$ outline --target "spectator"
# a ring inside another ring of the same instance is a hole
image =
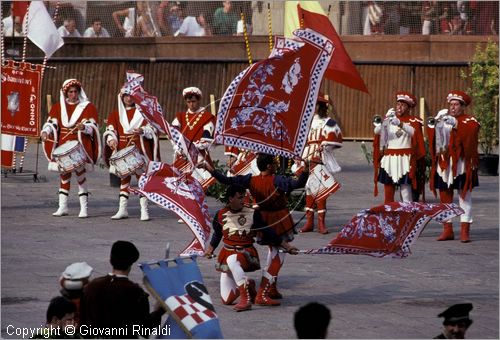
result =
[[[154,21],[152,16],[152,12],[148,1],[137,1],[137,12],[138,14],[136,35],[142,37],[153,37],[161,35]]]
[[[206,36],[211,35],[211,31],[205,18],[205,14],[201,12],[195,17],[193,16],[188,16],[183,20],[182,24],[179,29],[175,32],[174,36]]]
[[[110,37],[110,35],[106,29],[106,28],[102,27],[102,22],[100,18],[95,18],[92,22],[92,26],[87,28],[85,32],[84,33],[84,37],[100,38],[104,37],[105,38]]]
[[[133,7],[115,11],[112,14],[113,19],[118,30],[122,33],[124,37],[132,37],[136,35],[134,31],[135,29],[136,9]],[[124,18],[123,23],[120,21],[123,16]]]
[[[11,5],[9,7],[9,15],[2,19],[2,22],[4,33],[9,29],[12,29],[13,25],[13,3],[11,3]]]
[[[442,8],[442,11],[439,16],[439,29],[441,34],[450,34],[451,30],[451,25],[448,5],[444,5]]]
[[[331,318],[331,314],[329,308],[320,303],[312,302],[301,307],[294,313],[294,325],[298,339],[322,339],[327,338],[328,328]]]
[[[384,9],[384,34],[389,35],[395,35],[399,34],[400,19],[399,6],[399,2],[386,2]]]
[[[64,24],[57,29],[62,37],[81,37],[81,35],[77,29],[76,28],[76,23],[74,19],[70,18],[65,20],[64,19]]]
[[[437,14],[437,1],[425,1],[422,6],[422,34],[425,35],[435,34],[435,25]]]
[[[14,26],[6,29],[4,31],[4,36],[8,37],[12,37],[12,36],[16,37],[20,37],[24,36],[23,31],[22,22],[21,17],[17,16],[14,19]]]
[[[157,20],[159,24],[162,35],[172,35],[177,32],[180,28],[183,22],[184,18],[184,8],[180,2],[175,2],[170,6],[168,1],[162,1],[160,5],[157,10]]]
[[[443,333],[442,333],[433,339],[465,339],[465,331],[469,328],[473,321],[469,317],[469,312],[473,309],[473,305],[470,303],[466,303],[462,304],[457,304],[453,305],[437,316],[440,317],[444,317],[443,325],[444,327]]]
[[[66,268],[59,279],[59,282],[62,287],[60,291],[61,295],[71,301],[75,306],[75,316],[74,314],[75,325],[79,325],[80,306],[80,302],[84,287],[88,284],[90,276],[92,272],[93,268],[85,262],[78,262],[70,265]]]
[[[110,262],[112,266],[112,273],[105,276],[94,279],[84,288],[84,293],[81,300],[81,323],[84,325],[90,325],[97,328],[126,328],[128,336],[135,336],[131,328],[140,324],[143,329],[159,325],[161,321],[161,317],[164,312],[159,305],[152,313],[149,313],[149,307],[148,294],[137,284],[129,280],[128,276],[132,268],[132,264],[138,260],[140,253],[133,243],[126,241],[116,241],[112,246],[110,256]]]
[[[499,15],[499,7],[497,1],[481,1],[477,3],[476,29],[476,33],[480,35],[498,35]]]
[[[216,9],[213,19],[214,33],[216,35],[235,35],[237,32],[237,24],[240,18],[237,14],[232,11],[232,5],[231,1],[223,1],[223,7]]]

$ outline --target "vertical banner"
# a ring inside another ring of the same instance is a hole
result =
[[[216,339],[223,338],[218,317],[198,266],[195,257],[188,259],[177,258],[171,261],[161,260],[155,264],[145,263],[140,264],[144,277],[144,285],[148,290],[161,304],[168,313],[169,317],[166,322],[155,334],[160,338],[177,338]]]
[[[1,87],[1,132],[13,135],[38,137],[40,129],[40,109],[41,65],[35,65],[28,63],[20,62],[20,63],[9,60],[2,66]]]

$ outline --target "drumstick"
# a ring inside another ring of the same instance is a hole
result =
[[[48,139],[45,139],[45,141],[54,142],[52,143],[57,143],[57,141],[50,139],[46,138]]]
[[[130,146],[130,145],[134,139],[135,136],[132,136],[131,138],[130,136],[127,144],[125,147],[126,149],[126,147]]]
[[[75,126],[75,127],[66,133],[62,138],[62,139],[66,138],[69,134],[73,133],[78,127],[79,126]]]

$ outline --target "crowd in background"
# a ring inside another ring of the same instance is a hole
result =
[[[267,1],[123,1],[119,2],[107,1],[68,1],[64,2],[44,1],[52,17],[57,12],[55,23],[63,37],[148,37],[173,36],[242,35],[245,27],[248,34],[267,34],[254,29],[254,26],[267,27],[267,23],[259,23],[267,20]],[[344,1],[331,2],[339,5],[336,10],[340,21],[347,21],[348,29],[337,28],[341,34],[385,35],[430,34],[463,35],[497,35],[499,16],[498,1]],[[21,18],[13,18],[10,9],[11,2],[2,2],[3,19],[2,23],[4,36],[23,36],[23,31]]]

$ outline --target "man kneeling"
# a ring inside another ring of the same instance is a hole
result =
[[[254,246],[254,237],[257,236],[259,244],[265,244],[283,247],[289,254],[297,254],[299,250],[275,234],[273,229],[265,224],[259,211],[243,205],[246,189],[237,185],[232,185],[227,188],[226,196],[228,200],[228,205],[216,213],[213,222],[214,233],[204,256],[211,257],[222,239],[225,247],[220,251],[215,269],[221,272],[221,278],[220,285],[222,302],[228,305],[233,304],[236,299],[240,297],[239,303],[233,307],[237,312],[251,309],[252,302],[261,305],[270,305],[269,301],[275,301],[268,299],[268,290],[260,291],[256,299],[255,281],[248,278],[245,273],[260,270],[260,263],[257,251]],[[263,276],[263,280],[270,279]],[[273,305],[280,305],[277,301]]]

